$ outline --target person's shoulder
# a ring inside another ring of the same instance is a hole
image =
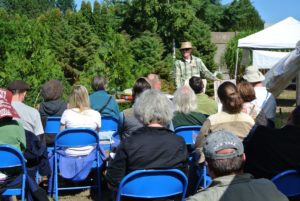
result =
[[[218,200],[215,196],[219,194],[217,192],[216,194],[217,188],[211,187],[208,188],[200,190],[195,194],[187,198],[186,201],[203,201],[201,200],[206,201],[218,201],[219,199]]]

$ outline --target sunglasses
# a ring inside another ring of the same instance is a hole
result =
[[[184,51],[182,52],[187,51],[191,50],[191,48],[184,48],[186,49],[181,49],[181,51]]]

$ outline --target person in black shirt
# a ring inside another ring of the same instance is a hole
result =
[[[185,142],[183,138],[174,134],[174,133],[165,127],[171,120],[173,116],[172,104],[164,94],[156,90],[145,90],[138,98],[135,102],[134,109],[133,107],[134,113],[138,120],[142,122],[144,126],[133,132],[131,136],[122,141],[117,149],[115,157],[108,166],[106,177],[108,184],[111,189],[116,189],[124,176],[135,170],[144,169],[156,169],[177,168],[186,171],[188,155]]]

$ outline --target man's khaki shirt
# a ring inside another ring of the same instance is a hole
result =
[[[246,173],[238,175],[230,175],[221,177],[214,179],[210,187],[204,190],[200,191],[194,195],[186,199],[186,201],[288,201],[287,197],[277,190],[276,186],[269,180],[265,179],[253,179],[253,175]]]
[[[183,58],[175,61],[174,72],[176,87],[178,88],[182,86],[193,76],[197,76],[203,78],[201,79],[205,79],[216,80],[217,79],[207,68],[200,58],[193,56],[191,56],[191,60],[189,61],[184,60]]]

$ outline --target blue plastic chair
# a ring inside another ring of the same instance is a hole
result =
[[[99,130],[104,131],[117,131],[118,129],[118,125],[119,121],[116,119],[112,117],[108,116],[102,116],[101,119],[101,129]]]
[[[196,191],[195,194],[199,188],[205,189],[206,188],[212,183],[212,178],[208,175],[207,170],[207,168],[205,164],[204,164],[202,168],[199,167],[197,171],[197,175],[199,176],[198,178]]]
[[[87,128],[69,128],[71,129],[66,129],[62,131],[56,136],[54,150],[54,183],[55,197],[56,201],[58,200],[58,191],[61,190],[71,190],[80,189],[97,188],[98,195],[100,198],[101,186],[101,173],[100,168],[101,170],[100,159],[101,161],[100,155],[100,151],[99,138],[98,134],[94,130]],[[79,147],[83,146],[87,146],[90,145],[96,146],[95,148],[97,152],[95,163],[92,167],[95,167],[97,171],[97,186],[87,186],[67,187],[59,187],[58,184],[58,162],[59,164],[57,150],[60,148]]]
[[[0,145],[0,168],[8,168],[21,167],[22,169],[22,184],[20,188],[16,188],[8,189],[1,194],[3,196],[12,196],[21,195],[21,200],[24,201],[25,199],[25,188],[26,176],[27,172],[26,171],[25,160],[22,153],[20,151],[13,147],[8,145]]]
[[[45,131],[43,131],[47,134],[58,134],[60,131],[60,124],[61,116],[49,116],[47,119],[46,125],[45,127]]]
[[[191,126],[182,126],[175,128],[175,133],[178,135],[183,137],[187,145],[190,145],[195,144],[195,140],[202,126],[198,125],[195,125]]]
[[[118,189],[116,201],[120,201],[122,196],[137,198],[161,198],[168,197],[181,194],[181,200],[184,201],[185,196],[187,188],[188,182],[186,175],[182,171],[175,169],[166,169],[162,170],[137,170],[130,173],[122,179]]]
[[[294,170],[287,170],[278,174],[271,179],[278,189],[280,191],[285,195],[288,197],[297,196],[295,195],[300,195],[300,174],[298,171]]]

